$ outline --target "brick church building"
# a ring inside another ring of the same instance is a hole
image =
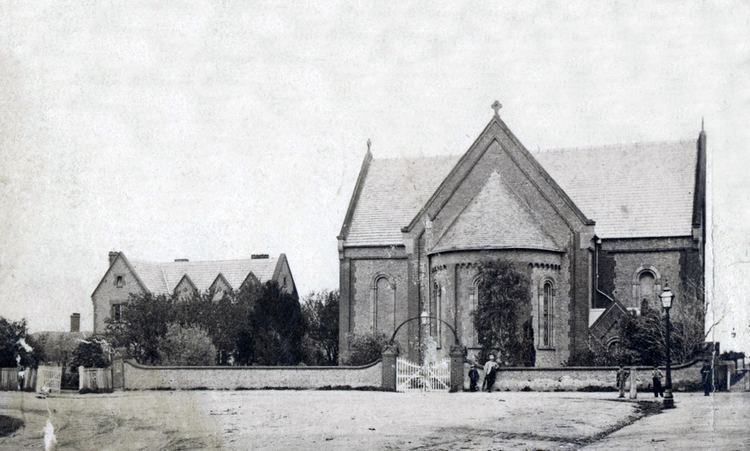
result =
[[[477,264],[483,260],[500,258],[510,261],[530,279],[531,310],[537,366],[560,366],[592,336],[610,346],[618,341],[614,326],[624,314],[638,314],[643,307],[659,307],[658,295],[667,281],[677,297],[675,302],[703,302],[706,136],[702,130],[696,140],[563,149],[529,152],[498,115],[498,103],[494,103],[495,114],[464,155],[375,159],[368,147],[338,239],[340,267],[340,351],[343,360],[348,354],[349,334],[380,333],[390,336],[404,320],[419,316],[424,311],[449,323],[457,332],[461,343],[472,351],[480,349],[471,316],[477,304]],[[410,321],[395,336],[403,353],[415,360],[419,354],[420,321]],[[454,340],[453,332],[440,321],[430,321],[429,332],[436,340],[439,354],[446,355]]]

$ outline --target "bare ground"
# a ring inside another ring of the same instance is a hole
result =
[[[551,449],[574,449],[596,443],[649,413],[636,403],[613,400],[613,393],[418,393],[412,394],[345,391],[147,391],[94,395],[64,394],[41,400],[28,393],[0,392],[0,415],[9,415],[24,420],[24,427],[7,437],[0,437],[0,449],[40,449],[47,417],[51,418],[60,449],[98,450],[109,449]]]

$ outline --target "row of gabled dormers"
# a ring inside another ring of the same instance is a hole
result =
[[[251,280],[260,283],[273,280],[290,293],[295,292],[294,282],[291,276],[285,254],[281,254],[277,257],[271,257],[267,254],[255,254],[249,259],[205,261],[192,262],[187,259],[176,259],[171,262],[152,262],[137,260],[130,260],[121,252],[110,252],[110,267],[97,289],[104,283],[119,258],[132,274],[139,288],[156,295],[165,294],[178,294],[186,289],[192,289],[202,293],[208,291],[214,292],[239,289],[242,285]],[[125,288],[125,274],[112,274],[111,283],[117,288]]]
[[[194,293],[212,292],[215,301],[221,299],[226,292],[237,290],[250,281],[261,283],[274,280],[283,290],[297,297],[297,291],[287,259],[283,253],[276,257],[272,257],[267,254],[254,254],[248,259],[205,261],[190,261],[186,259],[176,259],[170,262],[153,262],[128,259],[123,252],[109,252],[109,266],[93,293],[95,331],[103,328],[105,319],[110,316],[114,306],[126,303],[131,294],[174,295],[181,299],[190,298]]]

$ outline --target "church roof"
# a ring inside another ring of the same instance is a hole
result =
[[[642,143],[580,148],[554,149],[531,153],[587,217],[596,221],[595,232],[600,238],[621,238],[687,236],[691,235],[693,200],[697,154],[695,141]],[[374,246],[402,244],[401,228],[409,224],[457,162],[460,155],[408,158],[372,159],[362,182],[345,240],[345,246]],[[663,175],[669,173],[669,182],[664,184]]]
[[[352,218],[346,241],[347,245],[356,246],[402,244],[401,228],[409,223],[426,202],[450,171],[457,160],[457,156],[435,156],[431,157],[374,159],[370,162]]]
[[[569,196],[588,217],[596,221],[595,232],[600,238],[620,238],[690,236],[692,232],[693,195],[695,187],[695,174],[698,154],[695,141],[678,141],[614,145],[599,147],[559,149],[535,152],[534,156]]]
[[[539,222],[519,198],[510,191],[497,172],[493,172],[482,189],[469,203],[441,238],[433,251],[440,252],[448,250],[494,248],[519,248],[553,250],[559,250],[553,239],[540,228]]]
[[[268,258],[232,260],[204,261],[149,262],[129,260],[130,266],[150,292],[154,294],[171,294],[184,276],[188,276],[198,291],[203,292],[210,287],[220,273],[233,289],[238,289],[251,272],[261,282],[265,282],[273,278],[279,258],[270,257]]]

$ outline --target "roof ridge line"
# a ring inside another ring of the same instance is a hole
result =
[[[609,149],[613,148],[617,148],[625,146],[633,147],[642,146],[647,146],[682,143],[683,144],[694,144],[694,140],[685,138],[687,139],[671,140],[639,141],[635,141],[596,145],[597,144],[578,146],[552,147],[546,148],[538,148],[530,152],[533,153],[540,153],[560,151],[579,150]]]

